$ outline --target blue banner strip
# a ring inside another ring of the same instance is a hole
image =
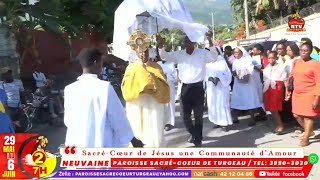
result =
[[[191,178],[191,170],[60,170],[56,172],[56,174],[51,178]]]

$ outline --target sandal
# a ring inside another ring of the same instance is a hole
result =
[[[315,132],[312,132],[309,137],[310,138],[314,138],[315,136]],[[303,139],[304,135],[304,133],[300,135],[299,138],[301,141]]]
[[[222,126],[218,125],[214,125],[213,128],[214,129],[220,128]]]
[[[279,135],[283,135],[287,134],[287,132],[283,131],[278,131],[274,134]]]
[[[274,130],[272,132],[277,135],[283,135],[288,133],[284,131],[280,131]]]
[[[300,134],[303,134],[304,131],[300,130],[298,130],[298,129],[293,132],[298,135]]]
[[[222,129],[224,132],[228,132],[229,131],[229,127],[227,126],[223,126]]]
[[[310,144],[309,140],[305,140],[303,139],[301,140],[299,145],[302,147],[305,147],[309,145]]]

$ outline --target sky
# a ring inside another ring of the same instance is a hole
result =
[[[213,11],[214,13],[214,22],[216,25],[221,24],[226,24],[230,25],[234,23],[233,20],[231,7],[230,2],[230,0],[183,0],[185,4],[189,10],[195,22],[208,25],[209,23],[211,26],[212,20],[210,13]],[[30,5],[40,0],[29,0]]]
[[[35,4],[33,3],[38,2],[38,0],[29,0],[29,4]]]
[[[213,10],[214,14],[214,18],[215,24],[226,24],[230,25],[234,23],[233,20],[233,15],[230,0],[183,0],[190,12],[193,17],[194,21],[195,21],[202,24],[211,24],[211,16],[210,14]]]

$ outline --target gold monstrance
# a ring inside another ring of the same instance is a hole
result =
[[[128,42],[127,43],[131,48],[131,49],[135,51],[140,59],[141,61],[143,56],[143,54],[149,47],[151,43],[151,40],[146,33],[138,29],[136,31],[131,34]]]
[[[130,102],[138,98],[142,94],[148,94],[152,96],[160,103],[165,104],[170,101],[170,89],[167,82],[162,70],[156,62],[150,61],[146,67],[145,63],[130,63],[127,68],[123,79],[121,87],[123,96],[126,101]],[[142,62],[144,52],[148,50],[151,43],[151,40],[146,33],[142,31],[138,29],[131,34],[128,42],[127,43],[131,48],[137,55]]]

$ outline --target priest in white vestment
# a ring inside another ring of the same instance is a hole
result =
[[[127,68],[122,83],[122,88],[123,96],[126,101],[126,108],[127,116],[130,122],[134,135],[144,143],[144,147],[149,147],[154,148],[165,147],[164,138],[164,127],[168,120],[168,108],[167,104],[170,100],[170,89],[162,69],[159,64],[149,59],[149,51],[147,50],[142,58],[142,62],[136,55],[136,59],[130,59],[130,63]],[[150,52],[151,56],[154,56],[154,51]],[[135,56],[131,56],[131,58]]]
[[[65,143],[65,146],[72,146],[88,148],[112,148],[127,147],[131,142],[134,147],[143,147],[142,142],[136,139],[131,128],[123,107],[118,97],[111,84],[107,81],[100,80],[97,76],[101,73],[102,67],[102,54],[98,49],[83,49],[80,53],[77,58],[81,65],[84,73],[79,77],[77,81],[65,87],[64,94],[64,106],[65,110],[64,117],[64,122],[67,128]]]
[[[224,57],[220,55],[217,59],[217,61],[206,64],[206,77],[207,93],[208,115],[210,121],[216,125],[222,127],[226,131],[228,130],[228,126],[233,124],[230,109],[230,94],[229,87],[231,82],[232,76]]]
[[[161,67],[165,75],[170,88],[170,102],[168,103],[169,109],[169,118],[165,126],[165,130],[168,131],[169,131],[174,128],[175,122],[175,100],[176,102],[175,93],[176,95],[175,87],[175,83],[177,80],[177,71],[175,68],[174,63],[163,61],[159,61],[158,63]]]

